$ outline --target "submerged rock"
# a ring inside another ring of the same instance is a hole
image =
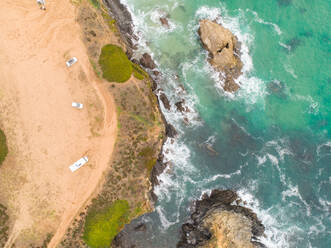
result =
[[[182,100],[175,103],[175,105],[178,111],[182,113],[185,112],[190,112],[189,108],[186,106],[185,105],[185,101],[183,98]]]
[[[163,26],[167,28],[170,28],[168,20],[166,17],[160,17],[160,21]]]
[[[182,226],[182,234],[180,242],[177,245],[178,248],[184,248],[203,247],[207,248],[211,247],[234,248],[247,248],[266,247],[257,241],[259,236],[261,236],[264,232],[264,227],[258,219],[255,213],[249,209],[235,204],[240,201],[236,193],[230,190],[213,190],[210,196],[204,194],[201,200],[196,201],[195,210],[191,215],[191,221]]]
[[[215,22],[208,20],[203,20],[199,21],[200,27],[198,31],[201,41],[204,47],[209,53],[209,63],[218,71],[223,73],[222,79],[224,80],[224,90],[231,92],[235,92],[239,89],[239,85],[233,81],[241,74],[241,70],[243,65],[239,57],[239,44],[236,37],[227,29]]]

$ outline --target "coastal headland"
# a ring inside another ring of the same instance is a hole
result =
[[[40,10],[34,1],[25,2],[4,0],[0,4],[0,18],[2,38],[0,42],[0,51],[2,59],[0,64],[1,86],[1,128],[4,132],[9,152],[0,168],[1,247],[100,247],[100,242],[109,246],[112,240],[107,233],[98,237],[96,227],[103,214],[113,219],[114,224],[106,230],[116,235],[129,220],[153,209],[150,192],[152,185],[150,178],[151,172],[158,158],[165,135],[163,120],[158,107],[158,101],[152,90],[153,82],[147,73],[137,64],[132,63],[125,53],[127,49],[113,19],[108,15],[108,11],[100,1],[91,0],[71,1],[61,0],[47,2],[46,11]],[[89,156],[89,163],[73,174],[67,167],[82,156]],[[64,62],[74,56],[78,58],[78,62],[68,69]],[[70,104],[75,101],[85,104],[82,110],[73,109]],[[114,55],[120,60],[120,64],[108,65],[109,57]],[[118,66],[120,73],[107,70],[107,66]],[[111,47],[117,51],[115,55],[107,48]],[[123,74],[129,76],[120,79]]]

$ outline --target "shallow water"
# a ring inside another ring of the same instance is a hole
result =
[[[147,234],[135,234],[139,247],[175,247],[179,239],[179,228],[189,217],[189,209],[195,199],[214,188],[230,188],[238,191],[240,195],[256,213],[266,227],[266,236],[260,240],[269,247],[331,247],[331,220],[330,216],[331,192],[331,118],[330,109],[331,79],[330,71],[331,34],[328,22],[331,10],[331,2],[326,0],[244,0],[199,0],[195,1],[183,0],[125,0],[131,10],[138,34],[141,38],[139,53],[146,51],[152,54],[162,73],[163,77],[160,87],[173,103],[184,98],[191,111],[188,115],[189,125],[183,123],[183,117],[173,106],[171,111],[163,110],[168,121],[173,124],[180,133],[180,137],[173,143],[167,142],[164,148],[166,161],[170,162],[168,170],[159,177],[163,183],[155,189],[159,199],[155,212],[142,218],[149,223]],[[197,33],[198,21],[201,17],[216,20],[235,33],[241,43],[241,57],[244,63],[243,75],[238,79],[242,89],[234,95],[224,93],[216,74],[206,62],[207,54],[201,46]],[[170,29],[161,26],[159,17],[169,15]],[[216,153],[208,151],[206,144],[212,145]],[[186,89],[183,93],[181,85]]]

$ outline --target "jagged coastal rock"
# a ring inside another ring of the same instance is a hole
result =
[[[230,190],[213,190],[210,196],[204,194],[201,200],[196,201],[195,210],[191,215],[191,222],[182,225],[182,234],[180,242],[177,245],[178,248],[193,248],[197,247],[204,248],[220,247],[225,248],[261,248],[265,246],[258,241],[258,237],[264,234],[264,227],[253,211],[245,207],[237,205],[241,202],[236,193]]]
[[[221,76],[224,81],[224,85],[223,87],[225,91],[234,92],[238,90],[239,86],[234,80],[241,74],[241,70],[243,65],[240,59],[239,54],[239,43],[234,35],[230,31],[219,24],[215,22],[208,20],[202,20],[199,22],[200,26],[198,32],[202,43],[204,47],[209,53],[209,63],[218,71],[223,72],[224,75]]]

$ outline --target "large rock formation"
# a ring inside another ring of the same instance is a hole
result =
[[[237,204],[240,200],[235,192],[228,190],[213,190],[210,196],[205,194],[202,199],[196,202],[195,209],[191,216],[191,221],[182,226],[182,236],[180,241],[177,246],[179,248],[196,248],[194,247],[205,248],[219,247],[226,248],[249,248],[266,247],[257,241],[259,236],[261,236],[264,232],[264,227],[258,219],[255,213],[251,210]]]
[[[221,76],[224,83],[224,90],[231,92],[237,91],[239,89],[239,85],[234,81],[241,73],[242,63],[239,57],[239,44],[236,37],[227,29],[223,27],[219,24],[215,22],[208,20],[203,20],[199,21],[200,27],[198,31],[201,41],[205,48],[205,49],[209,51],[209,62],[216,70],[225,73]]]

